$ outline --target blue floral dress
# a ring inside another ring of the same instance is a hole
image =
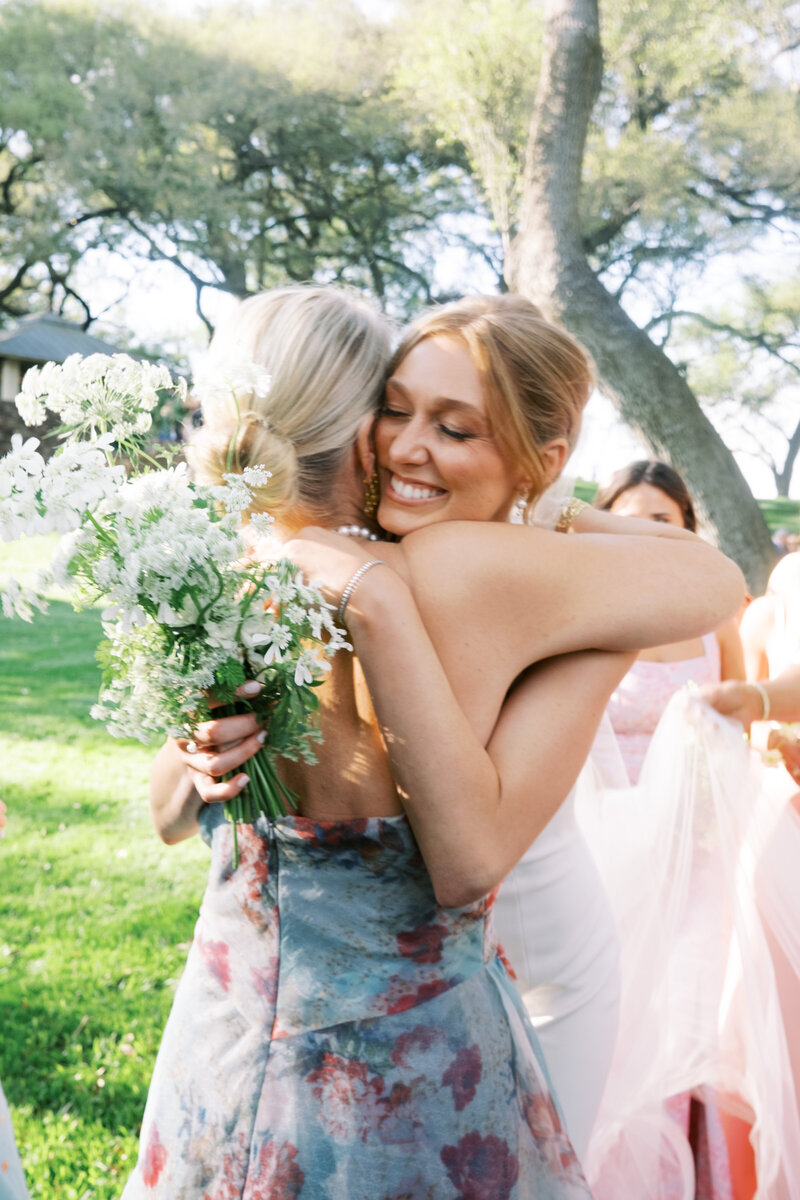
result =
[[[14,1136],[9,1109],[1,1086],[0,1088],[0,1200],[29,1200],[29,1194],[26,1186]]]
[[[240,867],[231,869],[231,828],[214,805],[202,814],[213,853],[211,874],[192,946],[158,1055],[144,1118],[138,1162],[122,1200],[588,1200],[589,1190],[550,1096],[536,1038],[491,932],[491,898],[456,910],[438,907],[429,877],[405,816],[322,823],[294,816],[239,829]]]

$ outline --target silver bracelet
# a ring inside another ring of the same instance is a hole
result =
[[[351,597],[364,575],[373,567],[377,565],[386,565],[384,561],[376,558],[363,563],[352,575],[344,588],[337,611],[337,620],[340,625],[345,625],[344,618],[346,608]]]
[[[762,706],[762,712],[760,720],[765,721],[769,720],[771,711],[771,706],[770,699],[765,687],[760,683],[752,681],[749,686],[756,690],[760,697]]]

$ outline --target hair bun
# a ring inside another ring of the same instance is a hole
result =
[[[254,489],[254,507],[275,514],[291,506],[296,501],[299,473],[298,458],[293,442],[273,428],[266,418],[251,411],[244,411],[238,420],[231,418],[202,427],[187,446],[187,457],[195,477],[207,483],[220,484],[227,473],[241,474],[247,467],[262,466],[272,474],[264,486]]]

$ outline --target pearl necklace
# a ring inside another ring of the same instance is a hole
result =
[[[336,532],[341,535],[352,537],[359,537],[374,542],[380,541],[379,535],[366,528],[356,525],[344,525],[337,528]]]

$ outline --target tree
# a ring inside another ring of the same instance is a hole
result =
[[[642,434],[658,456],[667,457],[682,471],[698,497],[702,513],[714,527],[725,550],[740,562],[755,590],[761,591],[774,557],[766,523],[732,455],[702,411],[683,374],[623,309],[617,297],[606,289],[589,264],[582,237],[579,202],[583,155],[589,118],[600,89],[602,64],[596,0],[548,0],[546,31],[539,88],[531,122],[521,225],[514,249],[510,275],[518,288],[563,320],[584,342],[596,358],[604,389],[629,425]]]
[[[349,3],[271,6],[256,16],[230,8],[199,23],[128,10],[124,19],[95,9],[11,3],[2,12],[0,34],[9,62],[32,60],[19,54],[37,28],[35,77],[43,83],[31,113],[0,115],[18,141],[26,139],[48,100],[47,85],[52,79],[52,98],[65,92],[67,118],[36,156],[44,171],[64,182],[73,222],[109,245],[172,263],[194,282],[200,315],[205,287],[219,287],[241,296],[289,280],[338,281],[369,288],[387,309],[403,314],[412,306],[436,299],[433,264],[447,241],[441,218],[475,209],[475,194],[459,147],[439,147],[431,133],[411,126],[399,98],[388,96],[378,28],[367,23]],[[21,96],[28,81],[23,70],[16,90]]]
[[[772,474],[777,495],[787,497],[800,450],[800,287],[794,277],[775,282],[748,280],[742,294],[728,299],[710,311],[673,310],[650,322],[655,330],[665,329],[663,344],[669,343],[672,355],[682,367],[694,392],[724,430],[729,446],[766,464]]]
[[[65,71],[55,66],[55,33],[51,15],[44,9],[8,6],[0,14],[0,317],[17,317],[42,306],[59,312],[72,303],[87,325],[93,317],[87,302],[76,292],[74,280],[76,264],[98,238],[97,228],[86,231],[94,207],[91,196],[81,204],[69,182],[70,169],[65,150],[73,129],[85,119],[84,102]],[[77,53],[89,30],[86,20],[72,18],[58,23],[58,36],[65,59]]]
[[[469,109],[469,82],[452,67],[462,52],[441,40],[422,49],[422,103],[435,113],[445,135],[461,137],[489,198],[499,189],[489,178],[478,140],[482,126],[502,141],[509,127],[515,134],[505,142],[522,179],[521,195],[508,216],[496,211],[497,226],[509,228],[506,280],[560,319],[588,345],[598,362],[602,388],[657,455],[670,458],[684,472],[725,549],[743,564],[755,589],[763,582],[772,554],[767,529],[736,464],[700,408],[681,371],[641,327],[674,306],[681,289],[713,255],[744,245],[756,230],[800,221],[800,126],[795,95],[781,67],[795,39],[785,8],[773,3],[703,0],[690,9],[672,0],[614,2],[604,12],[608,56],[604,73],[596,0],[547,0],[537,16],[524,1],[502,0],[502,15],[519,39],[506,69],[519,73],[528,47],[528,74],[515,85],[520,98],[536,93],[526,112],[498,121],[498,99],[513,95],[515,87],[485,64]],[[469,0],[466,39],[498,17],[496,6]],[[414,39],[407,41],[404,71],[413,75]],[[446,24],[452,0],[441,0],[435,10]],[[527,136],[520,137],[518,120],[527,122]]]

